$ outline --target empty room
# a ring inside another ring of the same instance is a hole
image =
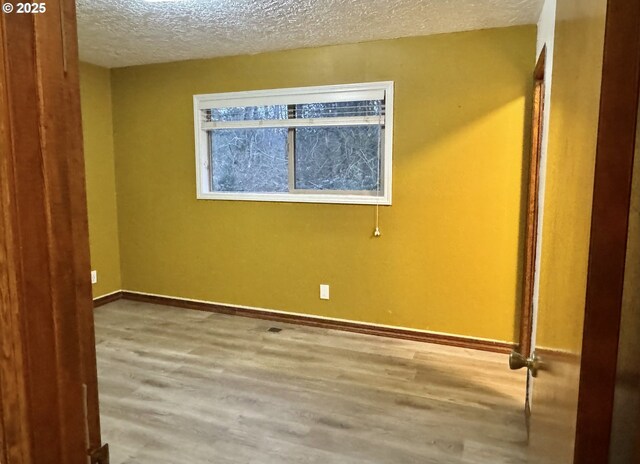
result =
[[[0,288],[3,356],[0,365],[0,463],[180,464],[184,463],[447,464],[618,464],[637,462],[640,430],[640,388],[634,327],[638,327],[637,245],[638,207],[636,147],[640,58],[640,5],[620,0],[514,0],[472,1],[392,0],[53,0],[42,3],[2,2],[0,205]]]

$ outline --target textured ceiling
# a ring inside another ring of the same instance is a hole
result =
[[[355,42],[536,23],[544,0],[163,0],[77,0],[78,26],[81,59],[101,66],[114,67],[212,57],[257,53],[267,51]]]

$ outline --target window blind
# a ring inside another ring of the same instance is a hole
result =
[[[200,103],[200,122],[202,130],[264,128],[341,126],[384,125],[386,112],[384,90],[360,90],[324,93],[276,95],[227,98],[222,96],[213,101]]]

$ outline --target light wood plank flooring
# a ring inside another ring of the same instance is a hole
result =
[[[469,350],[180,309],[121,300],[95,310],[103,440],[111,444],[112,464],[271,464],[303,463],[308,464],[449,464],[518,464],[526,461],[526,435],[523,416],[524,374],[508,371],[506,356]],[[278,333],[268,332],[270,326],[283,329]]]

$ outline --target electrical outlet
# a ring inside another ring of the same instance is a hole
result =
[[[326,284],[321,284],[320,287],[320,299],[327,300],[331,299],[330,298],[330,286]]]
[[[96,284],[98,280],[97,272],[96,270],[92,270],[91,273],[91,282],[92,284]]]

